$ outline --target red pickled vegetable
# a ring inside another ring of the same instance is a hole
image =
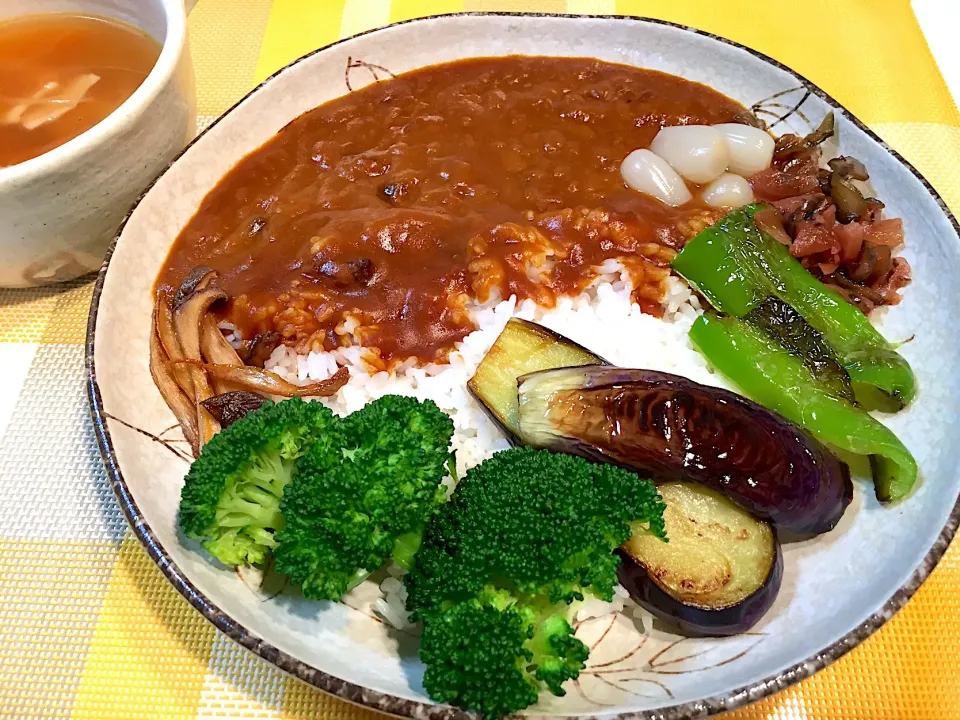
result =
[[[791,171],[782,170],[772,167],[753,175],[749,180],[757,199],[762,200],[773,201],[816,192],[819,188],[816,163],[807,162],[797,166]]]
[[[866,232],[866,240],[877,245],[892,247],[899,245],[904,241],[902,219],[898,218],[891,218],[875,222],[868,226]]]
[[[840,244],[840,258],[842,262],[847,263],[855,261],[860,254],[864,240],[864,226],[858,222],[843,224],[838,224],[834,227],[833,231]]]
[[[796,236],[790,248],[791,254],[795,257],[802,258],[825,252],[840,252],[840,244],[837,238],[826,226],[811,222],[798,223]]]

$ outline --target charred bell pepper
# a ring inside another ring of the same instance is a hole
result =
[[[898,410],[910,403],[915,394],[915,378],[909,365],[860,311],[824,285],[791,256],[787,247],[760,230],[753,221],[753,214],[768,206],[752,204],[731,213],[690,241],[673,261],[674,269],[697,288],[719,312],[742,318],[772,297],[780,298],[820,334],[847,372],[857,401],[869,409]]]
[[[798,312],[777,297],[769,297],[742,318],[748,322],[802,361],[812,374],[830,393],[856,404],[855,396],[849,374],[821,333],[808,324]]]
[[[909,493],[916,481],[918,469],[915,459],[894,433],[860,407],[829,391],[811,372],[802,360],[768,337],[765,332],[749,322],[733,317],[709,313],[698,318],[691,329],[690,338],[699,351],[724,375],[732,381],[749,397],[807,430],[822,441],[842,450],[870,458],[877,498],[885,503],[900,500]]]

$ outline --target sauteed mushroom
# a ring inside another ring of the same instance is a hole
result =
[[[337,392],[349,380],[349,372],[346,367],[341,367],[329,378],[309,385],[299,386],[289,382],[272,372],[253,367],[199,363],[195,361],[188,360],[183,363],[205,371],[215,380],[229,383],[245,389],[276,396],[289,397],[327,397]]]
[[[203,359],[207,362],[215,364],[240,366],[244,364],[234,348],[221,333],[216,320],[212,314],[206,313],[201,322],[200,348]],[[219,396],[237,388],[221,382],[215,382],[215,387]]]
[[[213,304],[227,298],[226,292],[208,286],[214,275],[209,271],[198,283],[193,292],[184,298],[174,311],[174,322],[184,359],[190,361],[202,361],[200,342],[200,332],[201,324],[209,309]],[[205,400],[213,396],[214,392],[207,375],[197,366],[188,366],[194,390],[194,398],[196,405],[198,430],[201,445],[206,444],[220,428],[219,424],[201,404]]]
[[[259,394],[241,390],[233,391],[218,395],[206,400],[202,404],[215,418],[223,427],[227,427],[251,412],[261,407],[266,400]]]
[[[211,309],[216,304],[228,299],[227,293],[213,285],[218,274],[205,266],[191,271],[173,295],[158,294],[154,312],[154,332],[151,339],[151,373],[166,403],[180,423],[184,435],[196,454],[222,426],[228,425],[262,404],[266,396],[292,397],[329,396],[337,392],[349,379],[349,371],[342,367],[328,379],[299,387],[262,367],[281,338],[275,333],[263,333],[255,338],[247,355],[252,365],[246,365],[243,358],[224,336]]]
[[[166,297],[159,295],[155,308],[155,319],[156,331],[164,353],[171,362],[177,362],[185,359],[175,325],[173,311],[170,303]],[[192,398],[194,394],[194,390],[192,378],[188,369],[174,366],[173,371],[177,383],[186,395]]]
[[[150,352],[150,369],[151,375],[164,400],[175,416],[181,427],[184,437],[191,446],[196,455],[199,450],[196,412],[193,403],[181,389],[176,380],[173,367],[169,363],[165,352],[156,331],[151,333]]]

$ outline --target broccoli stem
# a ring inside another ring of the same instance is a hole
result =
[[[232,564],[239,564],[244,561],[255,564],[265,559],[265,553],[275,547],[274,533],[283,527],[283,518],[279,508],[284,489],[291,479],[294,462],[274,455],[260,454],[251,465],[237,475],[225,492],[221,496],[215,511],[215,527],[210,530],[211,539],[204,546],[219,559]]]
[[[414,557],[422,542],[423,536],[423,529],[409,532],[399,536],[396,540],[392,556],[395,563],[405,571],[409,572],[413,565],[414,561]]]
[[[349,580],[347,582],[347,587],[346,592],[348,592],[359,585],[371,575],[370,571],[361,568],[356,570]]]
[[[566,694],[561,685],[568,680],[577,678],[582,670],[589,655],[589,648],[575,636],[575,631],[568,619],[572,614],[572,607],[564,602],[550,604],[542,601],[536,603],[535,617],[531,639],[524,644],[524,649],[531,653],[531,662],[536,678],[545,684],[554,695],[561,696]]]

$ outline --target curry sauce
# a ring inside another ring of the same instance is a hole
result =
[[[205,265],[219,271],[218,283],[232,299],[220,312],[246,339],[271,330],[302,351],[356,343],[379,350],[382,360],[439,360],[474,327],[468,312],[470,304],[515,296],[551,306],[559,296],[578,293],[589,285],[606,259],[618,259],[634,283],[634,298],[646,312],[658,313],[671,258],[687,239],[718,217],[717,212],[693,202],[676,209],[625,188],[618,167],[632,149],[646,147],[663,125],[733,122],[745,108],[707,87],[658,72],[586,59],[508,57],[471,60],[431,67],[365,87],[302,115],[237,165],[207,197],[175,243],[157,284],[161,293],[177,286],[195,266]]]

